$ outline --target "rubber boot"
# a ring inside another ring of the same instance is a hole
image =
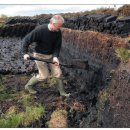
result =
[[[31,87],[33,86],[37,83],[39,82],[37,78],[35,77],[37,76],[33,76],[28,82],[25,86],[25,91],[30,93],[31,94],[36,94],[38,92],[36,91]]]
[[[68,94],[65,92],[62,80],[58,78],[56,79],[57,83],[57,87],[59,91],[61,96],[69,97],[70,95],[70,93]]]

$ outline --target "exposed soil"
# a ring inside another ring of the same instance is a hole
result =
[[[129,63],[123,64],[118,57],[117,59],[115,52],[115,49],[119,47],[128,47],[126,41],[118,37],[114,37],[95,32],[84,32],[66,29],[63,29],[63,43],[60,60],[66,63],[73,58],[87,59],[91,70],[69,69],[62,67],[64,78],[64,82],[65,88],[67,93],[71,93],[71,96],[68,98],[64,98],[60,96],[57,89],[55,84],[52,79],[48,79],[46,82],[38,84],[34,87],[38,92],[33,98],[32,103],[37,103],[42,104],[45,108],[45,112],[43,116],[37,121],[26,127],[47,127],[47,121],[49,121],[54,110],[66,110],[68,113],[67,117],[68,123],[68,128],[81,127],[129,127],[129,91],[130,81],[129,83],[130,72]],[[6,94],[18,94],[22,92],[27,81],[31,78],[33,74],[37,72],[34,62],[30,61],[24,62],[22,58],[22,54],[20,52],[21,42],[21,38],[0,38],[0,65],[1,83],[4,87],[4,91],[1,89],[0,93],[3,95]],[[23,109],[21,104],[14,98],[9,97],[5,99],[7,100],[1,98],[0,102],[1,114],[6,112],[10,107],[15,105],[19,106],[19,110]],[[21,125],[20,127],[25,127]]]

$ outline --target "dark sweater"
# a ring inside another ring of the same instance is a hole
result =
[[[25,54],[29,53],[28,52],[28,48],[31,43],[36,42],[35,50],[37,53],[46,54],[52,54],[54,56],[58,57],[59,55],[60,50],[62,41],[62,37],[60,29],[58,32],[54,31],[54,32],[49,30],[48,27],[48,25],[46,24],[43,25],[41,25],[37,27],[31,32],[27,35],[25,37],[22,42],[22,52]]]

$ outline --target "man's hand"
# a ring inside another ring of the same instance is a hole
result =
[[[27,54],[24,55],[24,60],[28,60],[30,56]]]
[[[60,63],[59,64],[59,59],[57,57],[53,57],[53,63],[55,63],[58,67]]]

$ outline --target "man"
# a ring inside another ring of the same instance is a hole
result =
[[[50,23],[48,24],[41,25],[37,27],[31,32],[23,39],[22,50],[22,51],[24,54],[24,60],[29,60],[27,59],[31,56],[28,55],[28,48],[30,44],[34,42],[36,43],[35,52],[33,53],[33,57],[37,58],[46,59],[51,59],[52,57],[52,62],[55,64],[49,64],[52,74],[56,79],[57,83],[57,87],[59,91],[61,96],[66,96],[66,97],[70,95],[65,92],[63,84],[61,77],[62,76],[62,72],[59,65],[59,58],[58,60],[60,49],[61,49],[62,37],[60,29],[62,26],[64,22],[64,18],[60,15],[55,15],[50,19]],[[28,82],[25,86],[25,90],[32,94],[36,94],[36,92],[32,87],[40,81],[43,81],[47,79],[49,74],[49,69],[48,71],[47,63],[40,61],[35,61],[39,72],[37,76],[33,76]]]

